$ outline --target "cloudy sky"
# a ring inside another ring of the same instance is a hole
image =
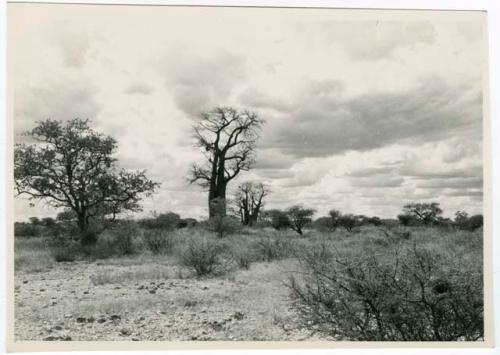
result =
[[[257,112],[266,122],[259,140],[255,170],[241,174],[239,181],[254,180],[267,183],[272,190],[266,207],[285,207],[298,203],[317,209],[319,217],[333,207],[347,213],[394,217],[404,204],[413,201],[439,201],[449,217],[458,209],[482,214],[482,86],[484,49],[482,14],[469,12],[412,12],[237,8],[9,4],[10,58],[13,65],[15,135],[33,127],[36,121],[47,118],[66,120],[76,117],[91,119],[97,129],[116,138],[120,144],[116,156],[123,168],[148,170],[150,177],[162,183],[162,188],[153,198],[143,201],[144,213],[170,211],[197,218],[207,215],[206,196],[199,187],[188,185],[186,178],[190,165],[202,158],[191,140],[191,128],[199,113],[216,105],[232,105]],[[54,215],[42,203],[30,208],[27,201],[16,199],[16,220],[35,215]]]

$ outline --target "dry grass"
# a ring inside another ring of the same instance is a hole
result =
[[[15,272],[22,271],[31,273],[34,272],[42,272],[54,266],[55,262],[52,257],[50,250],[46,246],[45,239],[38,237],[34,237],[30,238],[15,238]]]
[[[121,268],[117,270],[113,267],[105,267],[101,268],[93,275],[90,278],[94,285],[117,284],[124,284],[130,282],[153,280],[166,280],[174,277],[171,269],[160,265],[150,264],[137,266],[123,270]]]
[[[480,267],[482,263],[482,231],[470,232],[435,228],[413,227],[405,229],[411,233],[408,239],[398,237],[400,231],[396,227],[386,234],[376,227],[363,227],[356,233],[348,233],[343,228],[329,234],[306,229],[303,237],[292,231],[275,231],[268,228],[258,229],[244,228],[237,234],[221,239],[199,227],[174,231],[175,244],[170,255],[154,255],[144,247],[138,254],[95,260],[87,260],[71,263],[55,263],[42,238],[17,238],[15,246],[16,280],[30,279],[28,285],[21,284],[20,292],[25,292],[25,296],[16,300],[16,324],[32,324],[43,329],[45,322],[66,320],[65,315],[96,317],[105,314],[120,314],[130,326],[139,317],[145,316],[148,322],[141,331],[143,335],[134,335],[142,340],[158,339],[167,340],[189,340],[192,334],[199,335],[199,329],[209,329],[207,337],[212,340],[226,340],[230,339],[251,340],[313,339],[313,336],[300,327],[286,283],[289,277],[302,271],[295,257],[298,252],[323,245],[330,250],[334,248],[344,255],[359,257],[370,254],[377,255],[381,262],[393,259],[393,247],[399,244],[410,245],[415,242],[425,248],[437,251],[443,255],[443,260],[455,260],[449,267]],[[224,273],[196,279],[194,272],[182,265],[182,255],[191,241],[207,238],[221,243],[224,250],[223,257],[228,266]],[[115,340],[121,336],[105,333],[95,324],[87,331],[94,334],[78,333],[84,328],[74,327],[73,320],[69,326],[81,339]],[[235,311],[245,314],[243,319],[229,322],[216,331],[204,322],[227,320]],[[25,338],[36,339],[41,330],[25,334]],[[154,285],[166,283],[154,293],[149,292]],[[45,272],[46,282],[38,275],[29,275],[35,272]],[[37,293],[41,287],[47,290],[36,297],[31,292]],[[51,307],[52,297],[56,297],[57,305]],[[298,329],[296,334],[288,329]],[[62,284],[58,289],[54,283]]]

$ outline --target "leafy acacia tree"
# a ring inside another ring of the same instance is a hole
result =
[[[235,198],[236,205],[243,225],[251,225],[256,222],[264,203],[263,198],[268,195],[269,191],[265,185],[261,183],[245,182],[238,187]]]
[[[60,121],[52,120],[41,121],[35,128],[26,133],[35,143],[31,144],[17,144],[15,148],[14,172],[17,195],[28,195],[31,200],[45,200],[52,206],[58,208],[65,207],[67,214],[73,214],[76,218],[77,224],[82,236],[91,229],[93,221],[115,220],[116,215],[124,211],[140,211],[139,203],[141,196],[150,196],[159,185],[145,177],[145,171],[131,172],[123,170],[118,171],[115,166],[116,159],[112,157],[118,143],[112,138],[99,133],[90,128],[88,120],[74,119],[64,124]]]
[[[290,222],[289,218],[285,212],[281,210],[277,209],[270,209],[272,210],[268,210],[264,211],[263,216],[265,221],[266,220],[275,230],[279,230],[290,227]]]
[[[218,107],[209,112],[203,113],[201,119],[193,128],[197,146],[202,150],[205,158],[205,163],[201,165],[193,165],[190,175],[190,183],[197,183],[208,190],[209,218],[214,217],[216,212],[210,202],[215,199],[224,200],[224,206],[220,211],[224,216],[226,212],[225,204],[227,184],[232,180],[242,171],[249,170],[254,162],[254,152],[256,140],[263,121],[253,112],[245,111],[240,112],[230,107]]]
[[[303,227],[312,221],[312,217],[316,210],[305,208],[299,205],[290,207],[286,210],[286,214],[290,222],[289,227],[301,235],[303,234]]]
[[[443,210],[439,207],[439,203],[433,202],[431,203],[409,203],[403,207],[403,211],[404,215],[414,216],[420,221],[425,224],[430,224],[436,221],[438,216],[442,214]]]

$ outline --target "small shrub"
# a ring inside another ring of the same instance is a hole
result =
[[[144,239],[146,247],[155,255],[160,254],[168,254],[172,253],[174,245],[174,241],[173,234],[168,231],[156,229],[149,230],[144,230]]]
[[[78,242],[73,241],[63,245],[55,246],[50,249],[52,255],[57,262],[70,262],[75,261],[79,253],[80,248]]]
[[[115,240],[115,236],[108,231],[104,231],[100,236],[96,244],[87,251],[87,255],[91,255],[93,257],[97,259],[105,259],[113,256],[118,255]]]
[[[208,226],[209,230],[215,233],[219,238],[223,238],[229,235],[233,234],[238,230],[239,226],[238,221],[233,218],[228,216],[217,215],[213,217],[208,221]]]
[[[252,262],[256,261],[257,257],[256,258],[255,252],[249,245],[245,245],[233,244],[230,252],[233,259],[239,268],[248,270]]]
[[[77,258],[81,251],[81,246],[76,239],[75,234],[71,234],[71,230],[58,229],[53,231],[54,232],[50,239],[49,238],[48,246],[53,257],[57,262],[72,262]]]
[[[93,246],[97,243],[98,238],[98,234],[96,231],[92,230],[88,230],[81,233],[80,234],[80,240],[82,247],[87,248],[89,248]]]
[[[115,224],[110,231],[113,237],[114,241],[114,245],[119,256],[120,255],[131,255],[137,252],[137,248],[136,237],[140,234],[139,230],[137,226],[134,222],[128,221],[125,221]]]
[[[203,276],[213,274],[222,271],[223,263],[222,254],[225,248],[223,244],[206,238],[196,239],[193,238],[188,242],[184,251],[182,254],[182,263],[186,266],[192,268],[198,276]]]

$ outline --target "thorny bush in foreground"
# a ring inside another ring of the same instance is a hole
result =
[[[483,337],[483,291],[481,263],[462,263],[454,269],[450,259],[414,245],[394,249],[394,255],[384,259],[376,256],[358,257],[354,258],[325,245],[304,253],[299,258],[304,268],[305,275],[302,279],[292,278],[289,285],[295,297],[303,319],[308,326],[331,335],[352,340],[387,341],[469,341],[478,340]]]

